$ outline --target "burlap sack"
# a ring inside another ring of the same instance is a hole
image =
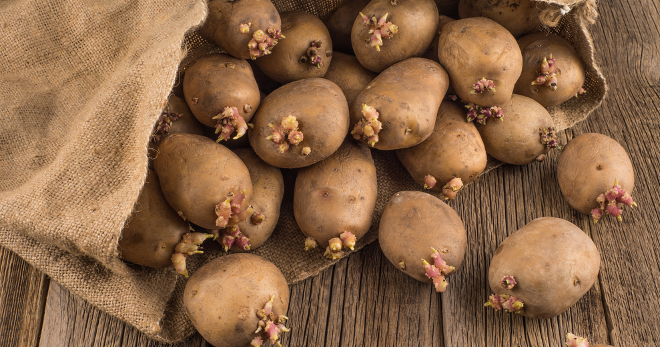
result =
[[[156,2],[135,0],[93,1],[54,0],[48,2],[33,0],[6,0],[0,3],[0,73],[3,83],[0,96],[0,244],[12,250],[57,281],[99,308],[129,323],[153,338],[165,341],[181,340],[195,331],[182,308],[181,297],[184,281],[171,270],[146,269],[125,264],[117,256],[117,242],[146,177],[149,136],[176,78],[178,66],[186,55],[185,37],[203,22],[206,12],[205,0],[164,0]],[[550,110],[558,127],[564,129],[583,119],[600,104],[606,93],[605,81],[594,61],[593,46],[586,25],[596,17],[594,1],[542,0],[552,4],[543,14],[544,22],[559,25],[553,29],[574,43],[587,69],[586,94]],[[321,258],[321,250],[306,253],[302,249],[303,239],[293,218],[291,189],[295,178],[295,170],[284,170],[287,189],[279,225],[268,243],[253,252],[272,260],[292,283],[313,275],[334,262]],[[393,153],[373,150],[378,170],[379,193],[374,225],[378,225],[380,214],[387,200],[398,190],[419,190]],[[339,4],[341,0],[274,0],[279,11],[304,10],[323,17]],[[189,267],[192,273],[203,261],[221,254],[218,246],[208,246],[203,256],[193,257]],[[358,249],[375,240],[378,234],[374,228],[358,243]]]

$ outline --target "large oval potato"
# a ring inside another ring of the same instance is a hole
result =
[[[261,321],[267,323],[268,319],[263,319],[257,315],[271,299],[275,322],[269,321],[276,325],[280,323],[277,318],[287,314],[289,299],[289,291],[286,279],[277,267],[265,259],[253,254],[232,254],[213,259],[198,269],[187,282],[183,295],[183,303],[190,319],[197,330],[207,342],[217,347],[247,347],[255,337],[260,337],[264,342],[269,340],[265,333],[255,333]]]
[[[438,50],[439,61],[449,74],[452,85],[458,96],[464,101],[487,107],[494,106],[500,106],[511,98],[514,86],[522,71],[522,55],[515,39],[504,27],[492,20],[484,17],[478,17],[451,21],[443,26],[439,37]]]
[[[425,140],[419,144],[410,148],[400,149],[396,151],[398,158],[416,182],[423,186],[425,176],[430,175],[434,177],[438,183],[430,189],[437,191],[442,191],[445,184],[457,177],[461,179],[463,184],[467,184],[475,180],[485,168],[487,163],[487,156],[484,144],[478,131],[473,123],[465,121],[465,109],[454,102],[445,100],[440,106],[433,133]]]
[[[135,204],[130,218],[123,229],[118,245],[119,257],[134,264],[157,268],[172,266],[171,258],[177,244],[181,241],[182,235],[189,231],[189,226],[168,203],[163,195],[158,178],[153,171],[149,170],[147,178],[138,200]]]
[[[411,147],[425,140],[432,132],[440,105],[448,88],[448,75],[440,64],[424,58],[410,58],[396,64],[384,71],[368,84],[366,88],[359,93],[352,104],[350,110],[352,133],[355,138],[378,149],[389,150]],[[376,122],[381,123],[376,126],[373,121],[367,120],[368,115],[365,106],[372,108],[378,113]],[[374,136],[368,136],[367,132],[360,129],[366,122],[373,127]]]
[[[254,127],[248,130],[250,144],[259,157],[270,165],[281,168],[298,168],[310,165],[326,158],[337,150],[340,146],[348,132],[349,122],[348,106],[344,95],[340,88],[333,82],[320,78],[312,78],[292,82],[279,88],[264,99],[253,120]],[[288,137],[292,132],[286,132],[279,128],[285,119],[292,120],[287,116],[294,116],[297,127],[297,131],[303,134],[301,142],[291,141]],[[282,131],[284,135],[280,143],[276,143],[273,131]]]
[[[486,17],[495,21],[507,29],[513,36],[517,37],[523,34],[538,30],[541,25],[539,17],[541,10],[539,2],[532,0],[503,0],[499,1],[485,0],[461,0],[458,9],[460,18],[479,17]]]
[[[488,275],[490,287],[495,294],[513,296],[525,304],[518,313],[530,318],[551,318],[565,311],[579,300],[595,284],[600,266],[600,255],[592,240],[580,229],[568,221],[559,218],[543,217],[534,220],[515,232],[500,244],[495,253],[491,262]],[[511,289],[506,289],[502,283],[504,277],[513,277],[515,284]]]
[[[368,147],[351,139],[347,138],[342,145],[333,155],[311,166],[299,170],[296,180],[294,192],[294,215],[297,223],[301,230],[306,236],[314,238],[321,247],[328,247],[330,239],[337,238],[345,232],[351,232],[355,237],[353,243],[361,238],[370,228],[374,212],[377,195],[377,186],[376,169]],[[348,249],[354,246],[343,245]],[[333,252],[338,254],[341,250]]]
[[[514,94],[510,100],[502,105],[501,109],[504,115],[500,121],[493,119],[488,120],[485,125],[480,125],[479,130],[488,154],[503,162],[516,165],[522,165],[530,163],[537,159],[542,160],[539,156],[547,153],[550,149],[547,144],[542,143],[542,129],[548,129],[556,137],[553,120],[547,110],[531,98]]]
[[[442,259],[450,266],[457,269],[461,266],[466,251],[467,237],[465,229],[459,215],[449,206],[439,199],[429,194],[415,191],[397,192],[389,201],[382,214],[379,226],[379,243],[384,254],[392,264],[405,273],[419,281],[428,283],[433,281],[427,274],[423,260],[434,265],[434,249],[438,251]]]
[[[351,34],[352,47],[357,58],[364,67],[375,72],[381,72],[396,63],[409,58],[423,54],[430,44],[435,35],[438,24],[438,10],[434,0],[372,0],[361,12],[366,18],[358,15],[354,22]]]
[[[159,145],[160,154],[154,161],[154,168],[159,178],[162,191],[169,204],[191,222],[207,229],[219,229],[215,222],[219,217],[216,211],[216,207],[227,199],[237,197],[244,191],[246,198],[241,202],[240,211],[247,210],[253,191],[248,170],[243,162],[229,149],[203,136],[188,134],[173,134],[166,137]]]
[[[559,157],[557,165],[557,178],[561,192],[571,207],[585,214],[591,214],[593,209],[599,208],[598,195],[607,193],[617,182],[620,188],[631,194],[634,188],[634,172],[632,164],[624,148],[615,140],[605,135],[594,133],[586,133],[573,138],[564,148]]]
[[[334,52],[333,57],[333,63],[329,68],[324,78],[336,83],[341,89],[346,97],[348,105],[350,106],[359,93],[378,75],[360,65],[356,57],[338,52]]]

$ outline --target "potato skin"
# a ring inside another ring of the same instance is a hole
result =
[[[510,100],[502,105],[503,117],[501,121],[494,119],[487,120],[486,124],[478,127],[488,154],[503,162],[516,165],[523,165],[533,162],[539,155],[549,153],[549,148],[541,142],[540,128],[554,127],[554,123],[548,111],[535,101],[527,97],[514,94]]]
[[[489,270],[489,283],[493,293],[512,295],[522,300],[524,304],[521,315],[531,318],[551,318],[565,311],[579,300],[593,285],[597,278],[600,265],[600,255],[592,240],[582,230],[566,220],[550,217],[543,217],[534,220],[515,232],[500,244],[493,257]],[[512,290],[504,289],[500,282],[504,276],[513,276],[517,283]]]
[[[253,194],[250,199],[250,205],[253,206],[255,213],[262,213],[265,217],[264,221],[258,225],[253,225],[249,219],[239,223],[238,226],[242,234],[249,238],[251,250],[263,245],[273,232],[279,219],[280,208],[284,192],[284,183],[282,174],[280,169],[274,167],[262,161],[251,148],[239,148],[232,151],[241,159],[248,169],[253,188]],[[243,250],[237,246],[235,246],[231,249],[238,252]]]
[[[362,112],[363,104],[374,107],[379,114],[378,120],[382,122],[382,129],[378,134],[379,140],[373,147],[383,150],[390,150],[411,147],[425,140],[432,132],[440,105],[448,88],[449,82],[448,75],[440,64],[424,58],[410,58],[396,64],[384,71],[368,84],[366,88],[358,94],[351,106],[351,130],[364,117]],[[359,140],[366,143],[366,139]]]
[[[605,135],[594,133],[586,133],[573,138],[564,148],[559,157],[557,165],[557,177],[561,192],[571,207],[585,214],[590,214],[592,209],[600,206],[595,198],[612,188],[616,179],[620,186],[631,195],[634,188],[634,173],[632,164],[624,148],[615,140]]]
[[[456,103],[444,100],[440,107],[433,132],[428,138],[416,146],[397,150],[397,156],[414,180],[420,185],[424,186],[424,177],[429,174],[435,177],[438,183],[431,189],[435,191],[442,191],[444,185],[455,177],[460,177],[464,185],[474,181],[486,167],[487,161],[487,156],[483,141],[474,124],[465,120],[465,109]]]
[[[320,78],[324,76],[332,60],[332,42],[329,32],[321,20],[314,15],[301,11],[281,13],[282,25],[282,30],[287,38],[280,40],[273,52],[254,61],[261,71],[274,80],[283,84],[306,78]],[[321,41],[321,46],[317,51],[322,60],[320,68],[308,62],[301,62],[300,58],[306,55],[312,41]]]
[[[149,165],[151,169],[153,166],[153,160],[158,154],[158,144],[166,135],[177,133],[188,133],[192,134],[203,135],[203,126],[194,116],[187,105],[184,99],[178,97],[172,94],[169,98],[164,112],[168,112],[180,114],[180,118],[172,123],[168,133],[161,136],[157,142],[154,137],[149,143],[149,159],[150,157]]]
[[[384,254],[393,265],[408,275],[422,282],[429,283],[433,281],[426,276],[422,258],[433,265],[431,246],[441,252],[442,258],[449,265],[458,269],[463,262],[467,241],[466,231],[458,214],[448,205],[430,194],[414,191],[397,192],[389,201],[382,213],[379,229],[379,243]],[[405,268],[400,267],[400,262],[404,262]],[[444,248],[447,252],[442,252]]]
[[[369,33],[370,27],[364,24],[362,19],[359,15],[354,21],[351,33],[351,41],[354,52],[357,58],[364,67],[375,72],[381,72],[396,63],[408,58],[423,54],[431,43],[438,25],[438,11],[434,0],[398,0],[396,5],[392,5],[390,0],[372,0],[361,12],[368,16],[376,16],[379,20],[384,14],[389,14],[387,20],[398,26],[398,32],[389,39],[383,39],[383,44],[379,51],[369,43],[372,34]]]
[[[332,82],[321,78],[312,78],[292,82],[281,87],[266,97],[263,101],[253,120],[254,127],[248,130],[250,144],[260,158],[269,164],[281,168],[298,168],[310,165],[326,158],[339,148],[349,129],[349,120],[348,107],[344,94],[338,86]],[[303,141],[297,145],[293,145],[284,153],[279,152],[275,143],[266,138],[272,134],[268,124],[278,125],[287,115],[293,115],[298,119],[300,131],[305,135]],[[306,146],[311,148],[311,153],[307,155],[301,154],[301,149]]]
[[[315,238],[321,248],[328,248],[328,241],[346,231],[353,233],[358,240],[369,230],[373,217],[377,195],[377,188],[376,169],[369,148],[365,145],[351,139],[347,138],[339,149],[332,155],[324,160],[313,165],[299,170],[296,180],[294,191],[294,216],[299,227],[306,236]]]
[[[161,190],[158,178],[153,171],[149,170],[146,181],[139,198],[135,205],[130,219],[123,229],[118,245],[120,257],[125,260],[135,264],[157,268],[164,268],[172,265],[171,258],[177,243],[181,241],[182,235],[189,231],[189,224],[181,219],[167,202]]]
[[[260,93],[250,66],[245,60],[234,58],[226,54],[211,54],[200,58],[186,70],[183,83],[185,99],[195,117],[204,125],[210,127],[216,127],[217,120],[212,118],[221,113],[225,107],[236,107],[246,122],[250,120],[258,108],[260,101]],[[230,86],[227,81],[231,81]],[[245,105],[250,105],[246,109]]]
[[[354,22],[360,12],[371,0],[352,0],[350,1],[345,1],[330,14],[324,22],[330,34],[333,44],[333,49],[347,54],[353,54],[353,50],[351,42],[351,33]]]
[[[443,26],[439,38],[438,58],[443,67],[447,70],[453,87],[460,98],[464,101],[483,106],[500,106],[511,98],[514,86],[519,77],[522,70],[522,55],[515,39],[506,29],[491,19],[480,17],[451,21]],[[473,85],[483,78],[494,81],[495,92],[487,91],[480,93],[470,94],[473,89]]]
[[[333,57],[333,62],[324,77],[325,78],[337,84],[341,89],[346,97],[349,107],[357,96],[377,75],[373,72],[361,66],[356,57],[338,52],[334,52]]]
[[[259,320],[256,314],[274,294],[273,312],[279,315],[286,315],[289,301],[289,289],[285,278],[277,267],[265,259],[253,254],[232,254],[216,258],[201,267],[191,276],[186,285],[183,296],[184,306],[194,326],[206,341],[215,346],[232,347],[248,347],[255,334]]]
[[[523,56],[523,70],[514,88],[514,93],[527,96],[535,100],[545,107],[554,107],[574,97],[583,86],[585,79],[585,70],[578,54],[568,41],[554,34],[535,33],[523,37],[518,40]],[[555,91],[544,85],[532,85],[539,74],[543,58],[552,55],[555,60],[556,67],[560,70],[561,74],[557,76],[557,87]]]
[[[541,25],[539,17],[541,10],[538,5],[538,2],[531,0],[506,0],[498,1],[494,4],[489,0],[461,0],[458,9],[460,18],[479,17],[486,17],[495,21],[507,29],[513,36],[517,37],[523,34],[538,30]]]
[[[250,59],[251,57],[249,52],[248,43],[253,37],[253,33],[258,30],[263,30],[265,33],[269,27],[281,28],[281,20],[276,8],[270,0],[210,0],[208,3],[208,16],[202,28],[198,31],[201,36],[209,41],[213,42],[223,48],[231,55],[237,58],[244,59]],[[249,33],[240,33],[239,26],[244,23],[251,23],[250,29]],[[277,44],[273,49],[277,49]]]
[[[225,147],[203,136],[188,134],[173,134],[165,138],[160,144],[160,154],[154,161],[154,168],[159,178],[162,191],[169,204],[178,212],[182,212],[189,221],[206,229],[217,229],[215,222],[217,218],[215,207],[227,198],[238,194],[245,188],[247,198],[243,201],[242,210],[248,207],[253,191],[248,170],[245,165],[235,154]]]

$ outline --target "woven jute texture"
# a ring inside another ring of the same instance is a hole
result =
[[[175,82],[179,67],[190,49],[209,49],[191,33],[205,20],[206,0],[172,0],[150,1],[128,0],[87,1],[59,0],[4,0],[0,4],[0,74],[3,85],[0,94],[0,244],[12,250],[56,281],[104,311],[127,322],[157,340],[178,341],[195,332],[183,309],[181,296],[185,280],[170,269],[147,269],[126,264],[118,258],[117,241],[145,180],[147,171],[147,147],[151,131]],[[605,81],[594,60],[594,49],[586,25],[595,18],[595,3],[591,1],[547,0],[551,4],[543,14],[543,21],[556,27],[547,30],[558,33],[573,43],[587,69],[586,93],[550,111],[559,129],[564,129],[583,119],[601,103],[606,93]],[[280,221],[270,241],[253,252],[269,259],[280,268],[290,283],[312,276],[333,263],[322,258],[322,251],[303,252],[303,238],[295,222],[292,209],[292,191],[296,170],[283,170],[286,188]],[[378,200],[372,230],[358,243],[357,250],[375,240],[380,215],[389,197],[401,190],[420,190],[397,160],[394,153],[372,150],[378,173]],[[324,18],[341,0],[274,0],[278,11],[304,10]],[[205,254],[190,258],[189,269],[192,273],[204,262],[221,255],[218,245],[205,246]]]

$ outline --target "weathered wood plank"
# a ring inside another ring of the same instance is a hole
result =
[[[0,346],[34,347],[38,345],[44,308],[49,280],[44,274],[32,267],[14,253],[0,246]]]

